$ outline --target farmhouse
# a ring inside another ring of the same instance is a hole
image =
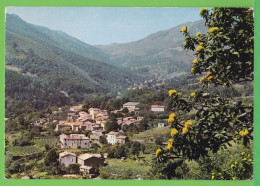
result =
[[[76,154],[68,152],[65,151],[65,152],[60,153],[59,156],[59,164],[62,165],[62,164],[66,167],[67,167],[71,164],[73,164],[77,163],[77,158]]]
[[[138,106],[141,104],[138,102],[128,102],[124,104],[123,103],[123,108],[129,108],[127,109],[131,112],[137,110],[138,110]]]
[[[69,136],[62,134],[61,136],[60,134],[61,148],[67,148],[65,149],[74,148],[90,148],[91,146],[91,142],[89,138],[82,134],[72,134]]]
[[[151,111],[154,112],[163,112],[165,110],[165,106],[163,105],[152,105],[151,107]]]
[[[87,154],[83,154],[79,156],[78,157],[78,163],[82,166],[89,166],[87,167],[81,167],[81,169],[87,168],[88,169],[89,167],[96,168],[94,169],[104,166],[104,164],[105,158],[103,157],[99,154],[93,154],[85,153]]]
[[[107,139],[106,137],[108,143],[114,145],[116,143],[121,143],[125,144],[126,139],[126,135],[125,137],[124,134],[122,131],[118,132],[111,131],[111,133],[110,131],[107,135],[106,133],[107,137]]]

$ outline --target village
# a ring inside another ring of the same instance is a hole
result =
[[[110,113],[116,114],[121,112],[123,117],[116,118],[119,130],[106,133],[105,128],[106,123],[108,122],[110,118],[107,110],[102,110],[98,108],[89,108],[88,112],[82,111],[82,105],[72,106],[69,110],[66,120],[55,121],[53,122],[58,122],[54,130],[55,132],[59,132],[61,133],[59,137],[57,145],[60,150],[59,153],[59,164],[66,167],[66,168],[73,164],[79,164],[79,167],[81,174],[90,176],[88,178],[93,178],[97,176],[98,173],[97,170],[105,165],[106,165],[105,161],[107,157],[107,153],[103,154],[93,153],[82,153],[81,151],[73,152],[73,149],[77,149],[86,150],[91,148],[95,144],[100,144],[100,140],[105,139],[107,143],[111,145],[120,144],[125,144],[129,139],[127,135],[121,130],[125,126],[130,126],[139,125],[140,121],[145,117],[137,116],[140,111],[140,102],[128,102],[122,105],[121,110],[115,110]],[[165,111],[165,105],[151,105],[150,112],[159,113]],[[125,112],[129,113],[133,113],[138,117],[127,116],[125,117],[123,112]],[[164,127],[165,123],[163,122],[158,123],[158,128]],[[87,137],[84,133],[84,131],[90,131]],[[68,135],[66,135],[67,132],[71,133]]]

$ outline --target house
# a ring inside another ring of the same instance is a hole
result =
[[[105,135],[101,132],[97,131],[93,131],[91,135],[90,134],[90,139],[94,141],[99,141],[101,136]]]
[[[82,105],[77,105],[79,106],[72,106],[70,109],[71,112],[78,112],[82,109]]]
[[[165,126],[165,123],[158,123],[158,128],[161,128]]]
[[[62,165],[62,164],[66,167],[67,167],[71,164],[73,164],[77,163],[77,158],[76,154],[69,152],[65,152],[67,151],[60,153],[59,154],[59,164]]]
[[[90,148],[91,146],[91,142],[89,138],[82,134],[72,134],[69,136],[62,134],[61,136],[60,134],[61,148],[67,148],[65,149],[74,148],[84,148],[82,149]]]
[[[96,169],[100,167],[104,166],[104,164],[105,158],[103,157],[99,154],[94,154],[86,153],[84,154],[83,154],[79,156],[78,157],[78,162],[81,166],[81,169],[84,170],[84,169],[88,171],[91,166],[93,168]],[[84,166],[89,166],[87,167],[82,167]]]
[[[165,111],[165,106],[163,105],[152,105],[151,107],[151,111],[154,112],[161,112]]]
[[[74,122],[78,119],[79,115],[78,115],[74,113],[68,113],[67,120],[67,121]]]
[[[95,115],[99,113],[101,110],[97,108],[90,108],[88,111],[92,118],[93,119],[95,119]]]
[[[117,132],[112,131],[110,132],[107,134],[106,133],[107,137],[107,139],[106,137],[108,144],[110,144],[114,145],[116,143],[121,143],[125,144],[126,140],[126,136],[123,135],[125,134],[121,131]]]
[[[140,121],[145,118],[143,117],[138,116],[137,119],[137,121]]]
[[[131,112],[137,110],[139,105],[141,104],[138,102],[128,102],[124,104],[123,103],[123,108],[129,108],[127,109]]]

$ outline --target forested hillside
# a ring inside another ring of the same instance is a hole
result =
[[[69,36],[59,31],[53,31],[41,26],[36,26],[25,22],[16,15],[7,14],[6,23],[6,66],[9,70],[6,73],[6,92],[8,99],[6,100],[8,105],[8,101],[17,100],[26,101],[30,101],[31,83],[26,83],[22,88],[27,91],[16,90],[14,86],[8,86],[13,84],[14,78],[11,78],[10,72],[16,70],[16,73],[11,76],[19,77],[19,81],[28,80],[26,81],[37,82],[37,86],[49,95],[56,94],[66,100],[68,96],[71,103],[79,102],[91,94],[93,95],[103,93],[115,96],[133,83],[141,81],[144,78],[134,75],[132,72],[110,65],[99,60],[106,60],[107,56],[98,49]],[[38,109],[37,105],[45,101],[39,94],[36,98],[36,105],[30,104],[33,108]],[[60,105],[61,102],[56,103],[57,96],[48,96],[50,100],[47,102],[50,104]],[[61,101],[63,103],[69,103]]]
[[[128,67],[132,70],[138,73],[143,74],[147,74],[152,75],[161,79],[165,78],[169,79],[174,77],[179,74],[180,75],[190,71],[190,66],[192,62],[194,57],[192,53],[188,53],[182,48],[183,37],[180,31],[182,26],[187,26],[191,28],[193,35],[197,32],[205,33],[206,29],[204,25],[204,21],[200,20],[201,21],[187,23],[174,27],[170,29],[161,31],[150,35],[140,40],[132,42],[120,44],[115,44],[103,46],[97,46],[110,56],[109,62],[115,65]]]

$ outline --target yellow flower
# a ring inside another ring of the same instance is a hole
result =
[[[212,180],[214,180],[214,178],[216,177],[212,176]]]
[[[248,161],[252,162],[254,160],[250,159]]]
[[[209,29],[209,32],[213,32],[219,30],[219,28],[217,27],[213,27]]]
[[[209,75],[208,80],[210,80],[214,77],[212,76],[210,76]]]
[[[196,35],[199,36],[200,36],[200,32],[197,32]]]
[[[206,11],[208,10],[205,8],[201,8],[200,10],[200,14],[201,14]]]
[[[173,148],[172,144],[168,144],[167,148],[168,150],[172,150]]]
[[[202,83],[205,79],[205,77],[203,77],[200,79],[200,83]]]
[[[207,73],[207,76],[210,76],[211,74],[211,72],[209,70]]]
[[[242,152],[241,155],[243,156],[245,153],[246,152]]]
[[[235,161],[235,165],[237,165],[237,161]]]
[[[195,64],[199,61],[196,59],[194,61],[193,59],[193,64]]]
[[[171,131],[171,136],[173,136],[177,134],[178,132],[179,131],[175,128],[174,127]]]
[[[169,139],[167,149],[170,150],[173,148],[173,139]]]
[[[245,136],[244,131],[240,131],[239,134],[240,136],[244,137]]]
[[[193,91],[190,95],[191,97],[195,97],[196,93],[194,92]]]
[[[171,95],[176,93],[176,91],[174,90],[170,90],[169,92],[169,96],[171,96]]]
[[[175,118],[176,117],[175,113],[171,113],[169,116],[169,118]]]
[[[197,51],[199,52],[205,49],[200,45],[197,47]]]
[[[239,135],[242,137],[246,136],[249,132],[248,129],[243,130],[245,131],[241,131],[240,130]]]
[[[241,160],[245,161],[248,160],[246,159],[248,158],[245,158]]]
[[[231,167],[232,168],[236,165],[232,164]]]
[[[221,175],[221,173],[218,173],[218,175]]]
[[[181,93],[176,94],[180,97],[181,95],[182,97],[182,93]]]
[[[195,72],[195,68],[193,66],[191,69],[192,74],[193,73]]]
[[[185,128],[187,128],[191,126],[192,126],[192,122],[190,120],[186,122],[185,123]]]
[[[189,131],[188,130],[185,126],[182,130],[184,135],[185,134]]]
[[[236,177],[231,178],[234,180],[236,180]]]
[[[248,154],[248,158],[249,157],[252,155]]]
[[[213,171],[212,175],[216,174],[214,173]]]
[[[172,123],[176,120],[173,118],[169,118],[168,121],[168,123]]]
[[[187,27],[185,25],[183,28],[182,26],[181,32],[187,32]]]
[[[156,152],[156,157],[157,157],[161,154],[162,150],[161,149],[157,149]]]
[[[202,46],[202,45],[205,43],[201,42],[198,44]]]

